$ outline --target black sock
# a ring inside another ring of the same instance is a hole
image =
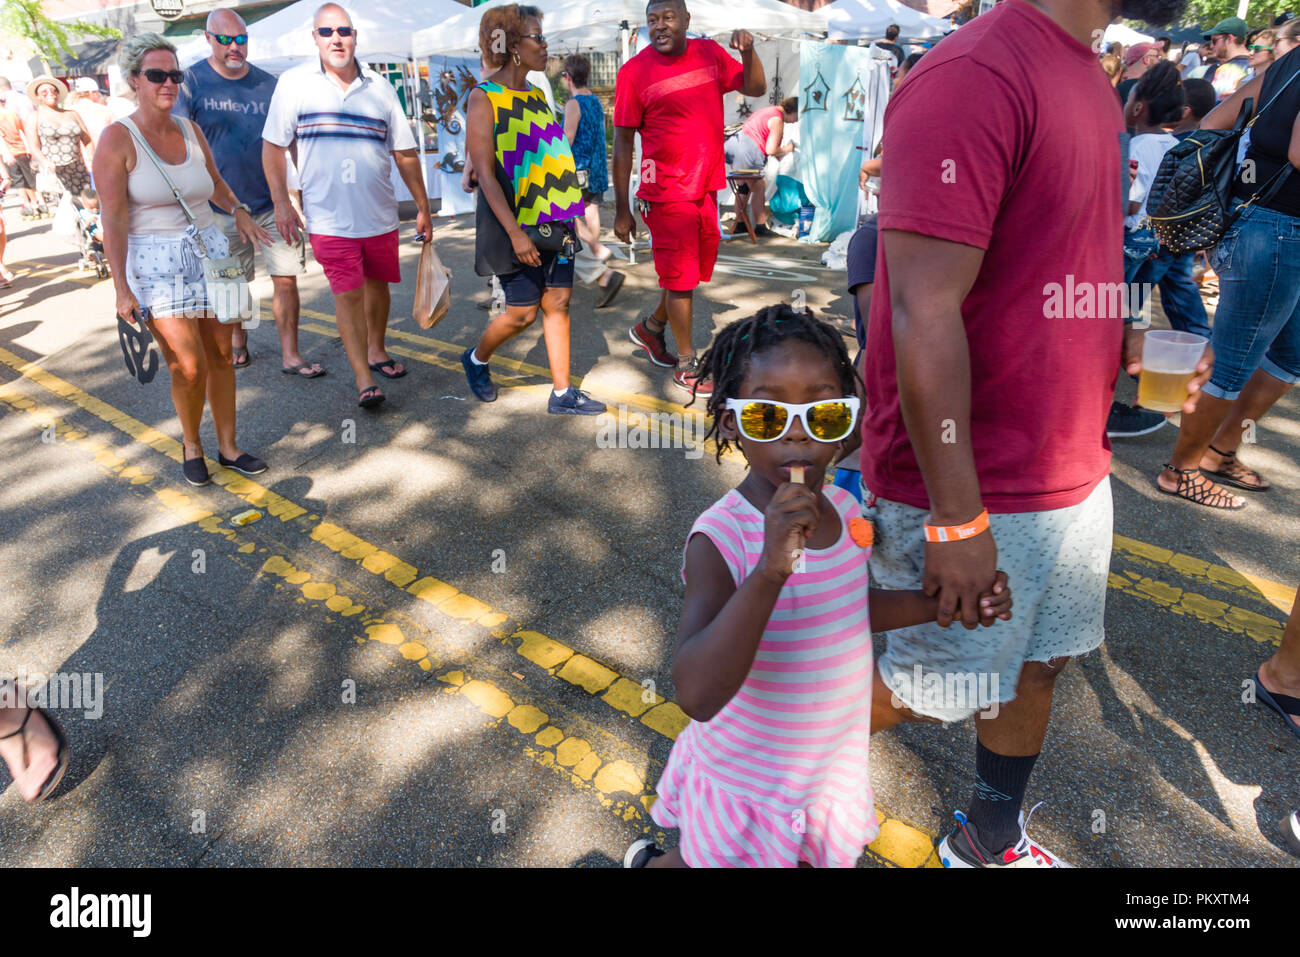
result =
[[[977,741],[976,764],[977,781],[967,814],[986,850],[998,854],[1020,838],[1020,830],[1018,821],[1028,780],[1038,756],[1013,757],[996,754]]]

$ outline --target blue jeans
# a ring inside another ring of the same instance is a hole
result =
[[[1162,247],[1156,258],[1141,263],[1128,281],[1139,285],[1131,304],[1135,314],[1143,304],[1146,284],[1158,285],[1165,314],[1174,329],[1203,336],[1209,340],[1212,335],[1207,313],[1193,277],[1194,253],[1174,254]]]
[[[1229,400],[1235,399],[1258,368],[1284,383],[1300,381],[1300,218],[1254,205],[1241,216],[1210,254],[1210,264],[1220,278],[1220,299],[1212,336],[1216,362],[1210,381],[1203,387],[1206,394]]]

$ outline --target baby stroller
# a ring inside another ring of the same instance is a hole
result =
[[[93,269],[99,279],[109,278],[110,273],[104,250],[98,206],[98,197],[94,190],[88,189],[79,196],[73,196],[73,205],[76,212],[76,221],[81,258],[78,267],[87,270]]]

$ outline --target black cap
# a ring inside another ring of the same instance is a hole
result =
[[[1276,17],[1271,25],[1275,27],[1280,26],[1289,21],[1296,18],[1297,14],[1288,11]]]

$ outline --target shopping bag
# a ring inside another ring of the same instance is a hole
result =
[[[52,232],[58,238],[75,245],[79,244],[79,232],[77,226],[77,214],[70,194],[65,192],[62,196],[52,222]]]
[[[432,242],[423,245],[417,269],[414,309],[414,319],[422,329],[431,329],[449,312],[450,298],[450,271],[443,266]]]

